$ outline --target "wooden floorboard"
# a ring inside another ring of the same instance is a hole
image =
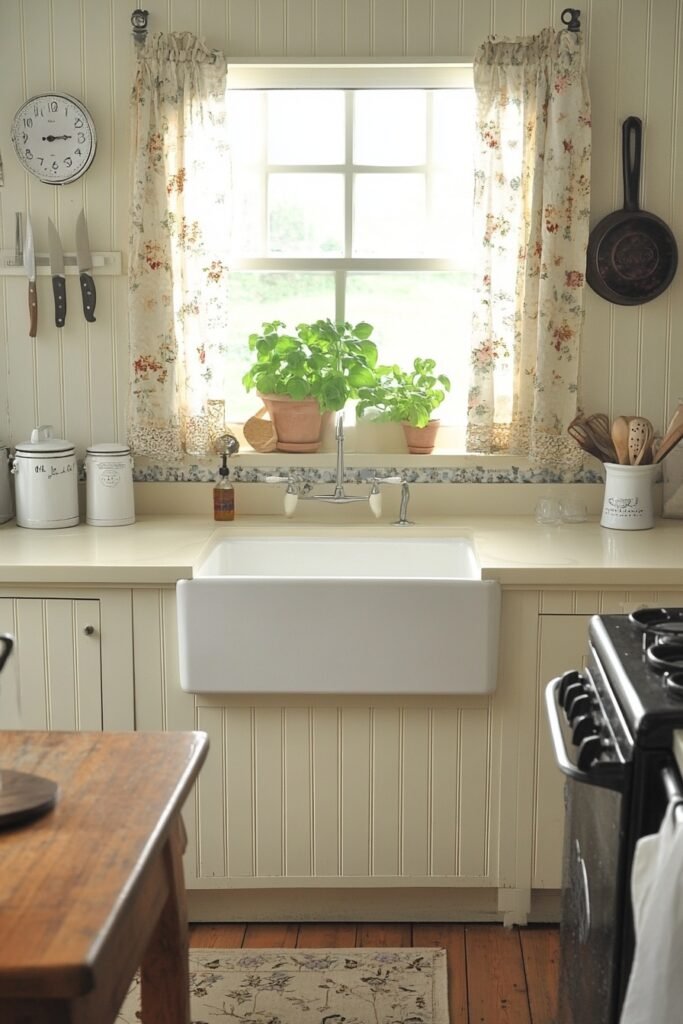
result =
[[[358,929],[358,945],[364,947],[389,947],[393,948],[402,947],[410,947],[412,943],[412,928],[411,924],[391,923],[371,923],[369,924],[359,924]]]
[[[533,926],[519,930],[531,1016],[533,1024],[556,1024],[558,1009],[559,953],[559,930],[555,927]]]
[[[465,931],[467,970],[469,1021],[473,1024],[531,1024],[523,961],[518,929],[506,929],[500,926],[484,925],[467,925]]]
[[[297,941],[297,948],[353,948],[357,946],[357,925],[352,923],[308,923],[300,925]]]
[[[453,924],[412,924],[413,946],[439,947],[445,949],[447,953],[448,977],[448,991],[450,1024],[468,1024],[467,983],[465,945],[465,929],[463,925]]]
[[[368,923],[311,923],[195,924],[190,927],[190,945],[194,947],[225,948],[334,948],[436,946],[447,950],[450,1024],[555,1024],[557,1012],[557,991],[559,948],[559,929],[551,926],[506,929],[499,925]]]

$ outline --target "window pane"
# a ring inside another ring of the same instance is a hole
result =
[[[231,151],[233,159],[242,164],[251,163],[262,160],[264,156],[264,137],[267,94],[259,90],[228,90],[227,105]]]
[[[353,158],[355,164],[384,165],[407,165],[424,163],[426,154],[426,92],[421,90],[368,90],[355,92],[354,115],[354,135]]]
[[[423,255],[425,246],[425,180],[422,174],[357,174],[354,181],[353,224],[353,257],[403,257]]]
[[[434,90],[433,95],[433,160],[438,165],[447,165],[453,169],[470,168],[471,175],[471,160],[474,138],[475,110],[474,89],[456,89],[454,90]],[[471,176],[469,180],[471,186]]]
[[[268,97],[268,161],[275,164],[339,164],[344,162],[345,133],[344,128],[344,95],[342,91],[322,90],[284,90],[269,92]]]
[[[335,298],[334,274],[321,272],[253,272],[230,272],[229,279],[231,310],[227,341],[226,392],[226,416],[229,421],[242,422],[257,411],[258,399],[254,391],[246,393],[240,380],[253,361],[248,345],[248,335],[259,331],[262,323],[280,319],[292,330],[301,322],[313,322],[319,319],[334,318]]]
[[[472,279],[470,274],[454,272],[409,272],[349,273],[347,284],[347,319],[353,322],[364,320],[374,325],[373,339],[378,345],[380,363],[398,363],[404,371],[410,369],[416,357],[436,359],[438,372],[447,374],[451,381],[452,389],[437,413],[443,422],[455,423],[464,422],[467,398]]]
[[[283,173],[270,175],[268,189],[269,255],[294,257],[307,256],[319,257],[343,255],[344,243],[344,184],[342,174],[301,174]]]

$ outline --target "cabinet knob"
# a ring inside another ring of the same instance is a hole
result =
[[[84,634],[88,636],[93,635],[95,631],[95,627],[91,625],[86,625],[83,630]]]

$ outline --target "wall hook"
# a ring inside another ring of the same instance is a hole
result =
[[[581,30],[580,19],[581,12],[580,9],[567,8],[562,11],[561,18],[562,23],[566,26],[568,31],[578,32]]]
[[[135,43],[141,46],[146,40],[149,11],[136,8],[131,15],[131,23],[133,27],[132,31]]]

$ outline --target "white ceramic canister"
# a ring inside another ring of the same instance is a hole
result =
[[[33,429],[30,441],[17,444],[12,469],[15,480],[16,518],[18,526],[30,528],[49,529],[75,526],[79,523],[78,502],[78,468],[73,444],[66,440],[53,437],[51,426],[45,425]]]
[[[636,530],[649,529],[654,526],[654,512],[653,485],[659,471],[659,465],[634,466],[608,463],[604,465],[606,475],[604,500],[601,519],[601,526],[620,530]]]
[[[135,522],[133,483],[132,473],[133,461],[129,447],[118,443],[105,443],[87,447],[85,461],[86,483],[86,524],[97,526],[118,526],[129,525]]]
[[[13,518],[14,514],[14,503],[10,479],[10,461],[9,448],[5,446],[0,446],[0,523],[3,523]]]

